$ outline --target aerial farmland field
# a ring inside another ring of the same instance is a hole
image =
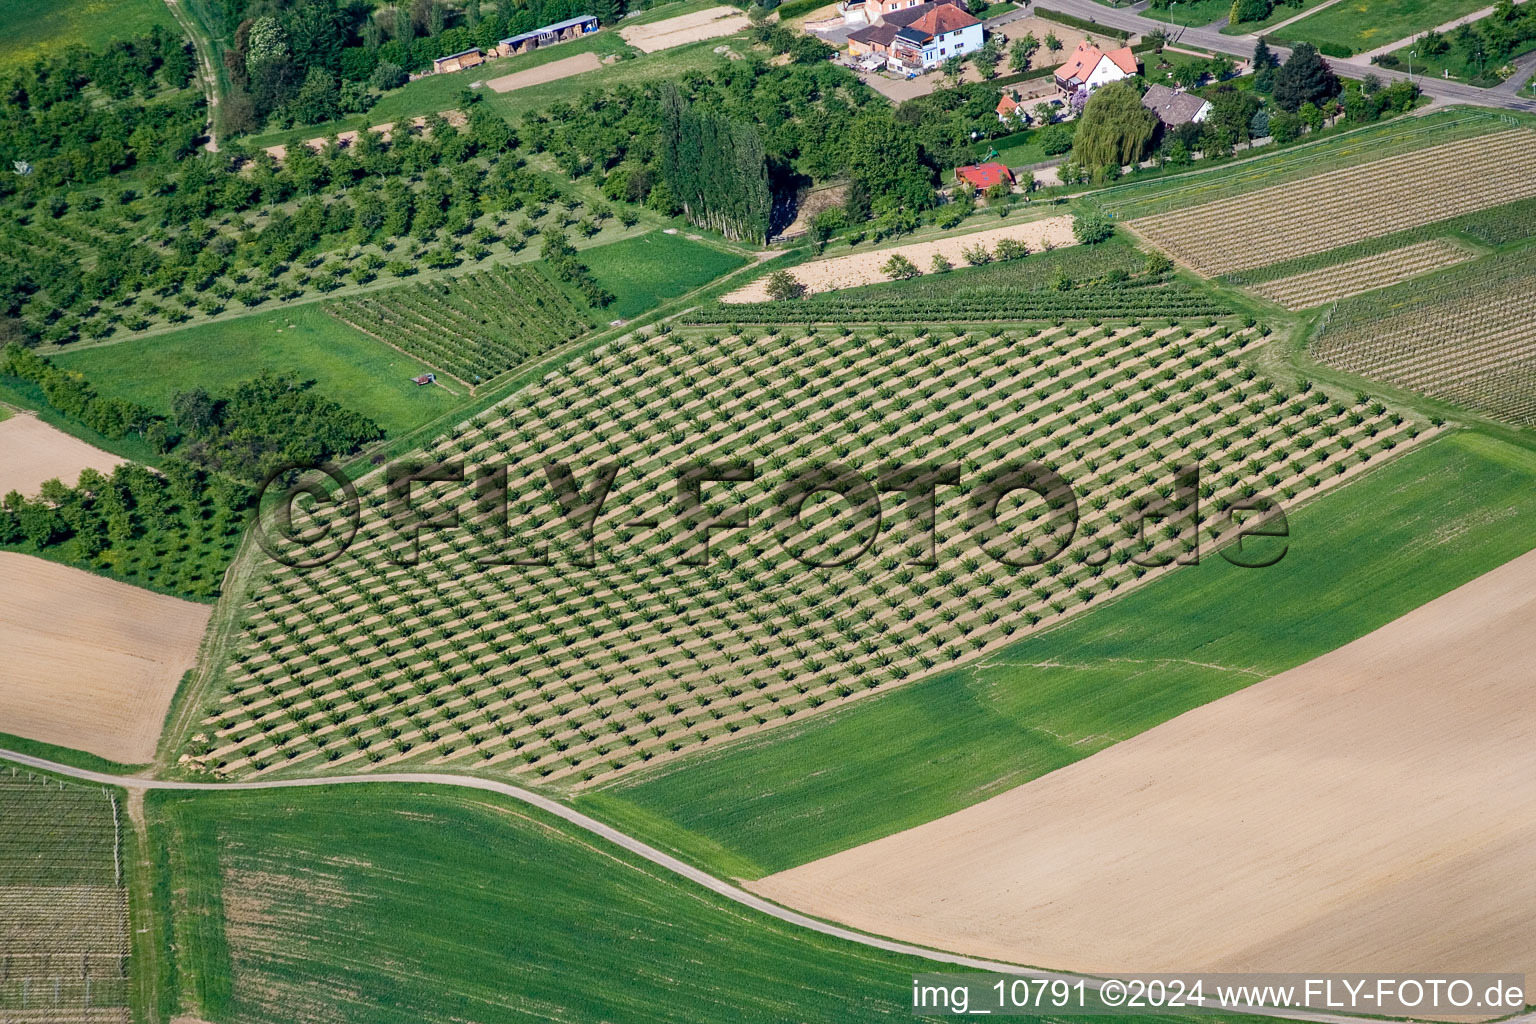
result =
[[[1243,2],[1160,9],[1070,0],[1055,14],[927,0],[857,5],[421,0],[406,4],[175,2],[114,12],[15,3],[0,54],[0,725],[0,1024],[855,1024],[984,1016],[1161,1024],[1460,1020],[1533,1024],[1531,608],[1536,605],[1536,201],[1529,88],[1536,6]],[[1460,13],[1444,40],[1490,70],[1486,90],[1252,35],[1257,25],[1337,51],[1392,44]],[[1479,1005],[1405,1001],[1408,987],[1451,976]],[[1349,983],[1369,972],[1403,997],[1368,1004]]]

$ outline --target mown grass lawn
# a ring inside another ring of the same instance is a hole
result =
[[[1010,648],[972,669],[953,671],[828,715],[666,766],[582,797],[576,804],[738,877],[779,871],[942,816],[1063,766],[1184,712],[1332,650],[1529,550],[1536,541],[1528,526],[1536,512],[1536,454],[1474,433],[1446,437],[1291,515],[1288,554],[1275,566],[1261,570],[1235,569],[1217,555]]]
[[[1274,34],[1274,40],[1285,42],[1308,41],[1321,48],[1326,45],[1356,53],[1393,43],[1475,11],[1486,5],[1482,0],[1344,0],[1283,28]]]
[[[417,387],[410,379],[428,370],[425,364],[355,331],[324,313],[318,304],[309,304],[63,353],[54,358],[57,365],[82,373],[101,394],[137,402],[163,414],[170,414],[173,394],[199,385],[215,395],[229,394],[239,382],[255,377],[264,370],[297,372],[302,380],[316,380],[316,389],[348,408],[374,418],[392,436],[426,423],[454,406],[461,398],[440,387]]]
[[[1206,25],[1229,16],[1231,7],[1229,0],[1180,0],[1168,8],[1156,9],[1150,6],[1142,12],[1146,17],[1187,27]]]
[[[0,0],[0,25],[5,29],[0,35],[0,71],[50,55],[66,45],[80,45],[94,49],[113,41],[144,34],[157,24],[175,34],[180,32],[163,0],[87,0],[81,3],[62,0]]]
[[[582,251],[582,258],[599,282],[616,296],[615,302],[601,311],[603,317],[628,319],[734,271],[747,262],[743,257],[714,247],[689,240],[682,235],[654,231],[644,235]]]

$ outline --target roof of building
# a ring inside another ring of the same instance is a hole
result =
[[[940,3],[912,9],[922,11],[922,15],[908,26],[911,31],[921,33],[925,39],[980,24],[979,20],[954,3]]]
[[[978,188],[989,188],[995,184],[1014,181],[1012,174],[1006,166],[997,162],[989,162],[980,164],[963,166],[955,168],[955,176]]]
[[[918,20],[930,8],[927,3],[915,7],[905,8],[887,13],[881,21],[850,33],[848,39],[865,44],[878,44],[884,46],[889,46],[900,29]]]
[[[1085,81],[1099,64],[1102,58],[1108,57],[1117,68],[1127,75],[1136,74],[1139,69],[1134,53],[1128,46],[1111,51],[1104,51],[1086,41],[1080,42],[1069,59],[1058,68],[1055,73],[1056,77],[1065,81],[1074,80]]]
[[[582,15],[544,26],[500,40],[500,44],[514,44],[549,33],[561,31],[596,21],[595,15]]]
[[[1155,113],[1164,125],[1174,126],[1193,122],[1210,103],[1201,97],[1159,84],[1154,84],[1148,88],[1142,99],[1142,104]]]
[[[1004,94],[999,101],[996,108],[996,112],[1000,115],[1009,115],[1023,105],[1011,96]]]
[[[440,62],[457,58],[460,58],[471,55],[480,55],[481,52],[478,46],[458,53],[448,55],[443,57],[435,58],[435,62]]]

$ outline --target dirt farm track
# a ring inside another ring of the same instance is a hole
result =
[[[86,751],[131,765],[152,760],[167,711],[182,674],[192,666],[211,607],[155,593],[27,555],[0,551],[0,645],[6,652],[5,667],[0,672],[0,731]]]
[[[798,910],[897,939],[981,956],[1079,971],[1376,971],[1493,970],[1536,974],[1536,686],[1536,552],[1532,552],[1326,656],[1196,710],[1040,779],[933,822],[752,883],[751,890]]]

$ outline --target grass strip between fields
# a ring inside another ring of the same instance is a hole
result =
[[[1215,556],[964,670],[956,670],[830,714],[665,766],[576,799],[575,805],[726,874],[749,877],[785,869],[942,816],[1059,768],[1196,707],[1337,648],[1528,550],[1536,543],[1528,526],[1536,512],[1536,453],[1485,436],[1462,433],[1440,440],[1291,515],[1289,553],[1274,568],[1244,571]]]

